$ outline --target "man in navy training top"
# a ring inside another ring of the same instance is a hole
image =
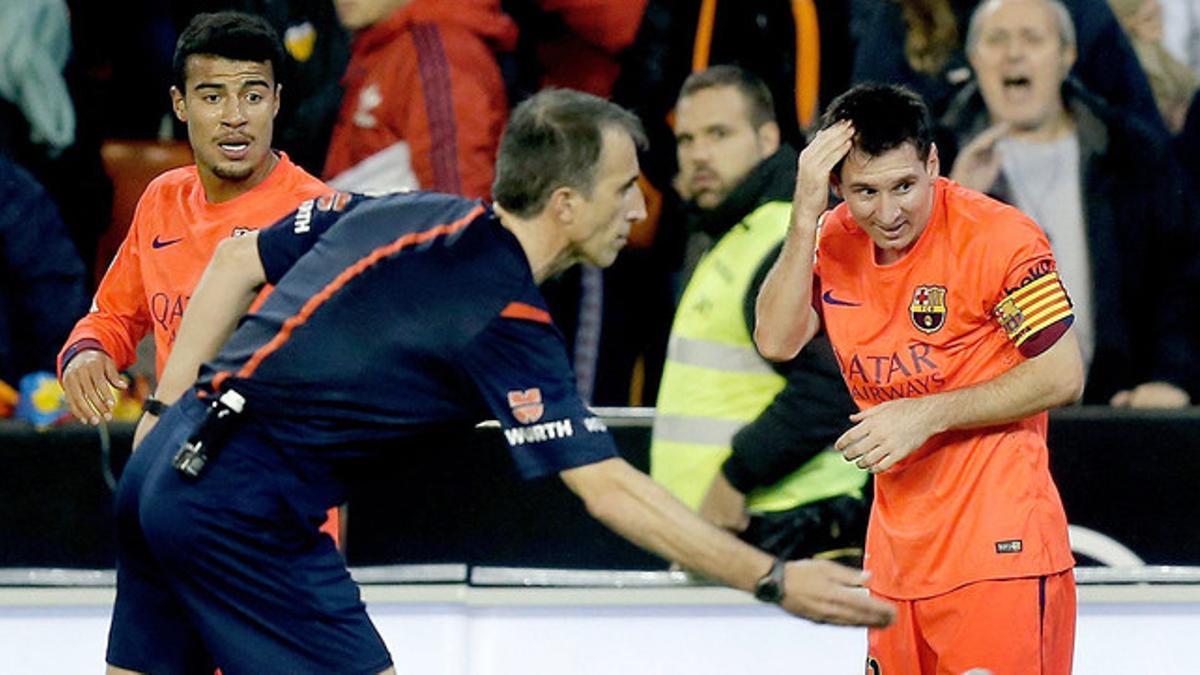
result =
[[[445,194],[415,193],[372,199],[336,193],[308,202],[274,227],[222,242],[190,302],[157,393],[171,407],[152,431],[149,417],[137,431],[141,444],[125,470],[117,496],[118,583],[108,650],[109,673],[211,673],[214,664],[227,673],[393,673],[392,662],[332,541],[317,531],[326,509],[345,498],[338,466],[379,446],[378,441],[407,437],[449,424],[469,425],[491,415],[499,419],[517,466],[526,479],[556,472],[598,519],[628,539],[701,574],[779,604],[787,611],[816,621],[877,626],[889,623],[893,609],[857,591],[864,574],[826,561],[780,562],[706,523],[617,456],[612,439],[576,395],[562,336],[552,325],[537,283],[579,261],[607,267],[624,244],[631,224],[645,216],[636,148],[645,138],[637,119],[616,105],[586,94],[559,89],[538,94],[517,108],[501,143],[492,207]],[[200,436],[209,447],[209,461],[194,478],[172,466],[181,446]],[[217,399],[245,409],[214,427],[210,407]],[[276,287],[258,311],[242,318],[263,283]]]

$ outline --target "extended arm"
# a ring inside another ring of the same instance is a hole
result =
[[[115,401],[109,387],[125,388],[125,383],[118,372],[136,361],[136,345],[151,329],[151,321],[146,304],[146,290],[143,284],[138,237],[139,219],[135,214],[134,223],[99,285],[90,311],[77,322],[59,356],[59,372],[68,406],[76,417],[82,421],[97,425],[102,419],[110,419]]]
[[[820,321],[812,303],[813,269],[818,219],[827,207],[830,172],[850,151],[854,130],[848,121],[843,121],[821,131],[800,155],[795,195],[793,202],[793,219],[781,253],[761,289],[757,300],[754,339],[758,349],[765,358],[775,361],[786,361],[795,357],[819,329]]]
[[[560,475],[569,488],[582,498],[591,514],[612,529],[633,542],[714,580],[748,592],[772,566],[772,558],[767,554],[706,523],[649,478],[620,459],[615,458],[563,471]],[[787,563],[785,574],[785,594],[780,606],[790,613],[820,622],[854,625],[884,626],[891,622],[894,609],[856,589],[866,581],[866,574],[825,561],[804,560]]]
[[[991,380],[960,389],[918,398],[889,401],[852,415],[851,420],[857,423],[834,444],[848,460],[855,460],[858,466],[876,473],[885,471],[919,447],[934,434],[946,431],[984,427],[1012,422],[1077,400],[1082,392],[1084,375],[1077,339],[1069,329],[1046,351],[1021,363]]]
[[[156,391],[156,398],[167,404],[173,403],[194,383],[202,363],[214,357],[248,309],[266,279],[257,246],[258,232],[248,234],[223,241],[217,248],[185,310],[175,343]],[[146,414],[138,425],[134,441],[134,448],[154,424],[154,417]]]

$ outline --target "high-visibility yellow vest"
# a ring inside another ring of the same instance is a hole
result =
[[[758,417],[787,383],[756,350],[744,318],[744,302],[754,276],[766,256],[784,239],[790,218],[790,203],[771,201],[752,212],[720,238],[699,263],[680,300],[669,339],[668,352],[657,401],[650,456],[652,477],[695,510],[731,448],[732,437],[744,426]],[[776,484],[747,494],[747,507],[753,511],[778,511],[843,494],[860,494],[867,475],[828,448]]]

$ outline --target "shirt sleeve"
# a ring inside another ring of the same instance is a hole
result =
[[[58,371],[60,377],[68,362],[82,350],[98,348],[108,354],[119,369],[126,369],[135,362],[137,344],[151,329],[151,319],[146,306],[147,300],[142,272],[139,233],[145,227],[152,227],[157,204],[148,191],[140,200],[128,233],[98,287],[89,312],[76,323],[58,356]]]
[[[305,201],[294,211],[271,226],[260,231],[258,238],[258,248],[268,284],[275,285],[300,258],[312,248],[321,235],[364,200],[363,196],[342,192],[332,192],[323,196]]]
[[[551,325],[549,315],[545,310],[523,303],[512,303],[474,340],[461,353],[459,363],[501,425],[504,438],[522,476],[529,479],[600,461],[617,456],[615,445],[602,422],[589,411],[578,396],[561,334]]]
[[[1004,258],[1007,264],[1003,272],[1002,290],[990,309],[991,314],[1024,357],[1031,358],[1043,352],[1055,343],[1067,331],[1074,319],[1071,300],[1061,279],[1048,241],[1039,228],[1030,223],[1025,226],[1031,233],[1007,248],[1012,253]]]

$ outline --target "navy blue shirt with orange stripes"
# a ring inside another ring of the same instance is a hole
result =
[[[364,443],[427,433],[443,425],[472,424],[490,417],[498,419],[520,472],[529,478],[615,457],[615,447],[603,424],[592,416],[577,395],[563,337],[553,325],[520,244],[485,204],[436,193],[409,193],[376,198],[342,195],[306,202],[296,212],[258,235],[259,254],[273,291],[257,312],[246,316],[214,360],[202,368],[200,386],[210,391],[232,387],[247,398],[247,411],[271,437],[289,447],[329,453],[357,453]]]

